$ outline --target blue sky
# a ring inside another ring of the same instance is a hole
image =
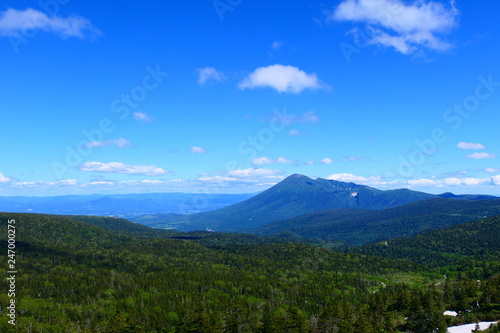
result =
[[[500,4],[497,0],[455,1],[349,0],[341,1],[179,1],[109,1],[101,2],[49,0],[45,1],[4,1],[0,7],[0,106],[2,130],[0,134],[0,195],[60,195],[64,194],[164,192],[249,193],[264,190],[292,173],[359,183],[383,189],[406,188],[428,192],[481,193],[500,195],[499,131],[500,115]]]

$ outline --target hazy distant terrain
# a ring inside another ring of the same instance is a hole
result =
[[[150,193],[146,194],[126,194],[104,195],[75,195],[48,197],[0,197],[0,211],[7,212],[23,212],[53,214],[114,216],[130,218],[146,214],[163,213],[194,213],[218,209],[250,198],[254,194],[211,194],[179,193]]]

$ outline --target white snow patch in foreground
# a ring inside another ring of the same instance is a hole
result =
[[[455,311],[448,311],[448,310],[444,312],[443,315],[448,316],[458,316],[458,313]]]
[[[450,333],[471,333],[471,331],[475,329],[476,324],[474,322],[473,324],[469,324],[458,326],[449,327],[447,332]],[[495,324],[498,322],[480,322],[479,325],[481,330],[484,330],[488,328],[491,324]]]

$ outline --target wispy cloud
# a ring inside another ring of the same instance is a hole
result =
[[[379,141],[378,137],[371,135],[359,135],[358,138],[365,141],[369,142],[378,143]]]
[[[393,48],[397,51],[404,54],[411,54],[424,48],[441,51],[450,49],[453,45],[441,37],[458,26],[458,11],[454,6],[453,0],[448,7],[438,2],[428,1],[418,1],[408,4],[400,0],[345,0],[337,6],[333,13],[329,18],[338,21],[348,21],[365,24],[365,31],[369,31],[368,43],[372,45],[380,45]],[[354,28],[353,33],[360,34],[359,28]]]
[[[280,41],[274,41],[271,46],[274,50],[276,50],[280,48],[284,45],[284,42]]]
[[[352,156],[347,156],[343,157],[343,161],[346,162],[356,162],[364,160],[366,158],[360,157],[362,156],[358,156],[350,155]]]
[[[257,157],[252,159],[252,164],[257,165],[279,164],[289,164],[293,161],[289,159],[284,157],[280,157],[276,159],[274,159],[267,157]]]
[[[271,158],[267,157],[257,157],[252,159],[252,164],[257,165],[265,165],[272,164],[273,162],[273,160]]]
[[[109,173],[117,173],[137,175],[158,176],[170,173],[172,172],[162,168],[152,165],[130,165],[119,162],[115,162],[103,163],[94,161],[82,163],[78,168],[82,171],[92,172]]]
[[[20,10],[10,8],[5,11],[0,12],[0,35],[7,36],[19,36],[28,31],[34,31],[38,30],[52,32],[64,37],[74,37],[83,38],[87,36],[95,37],[100,35],[101,33],[89,20],[79,16],[73,16],[65,18],[57,16],[49,16],[44,13],[31,8]]]
[[[119,138],[117,139],[110,140],[104,141],[93,141],[86,144],[85,145],[86,147],[90,147],[94,148],[99,147],[105,147],[110,145],[114,145],[120,149],[131,145],[130,141],[124,138]]]
[[[240,90],[251,89],[268,87],[276,90],[281,93],[292,93],[297,94],[306,89],[310,89],[315,90],[328,88],[328,86],[321,82],[315,73],[309,74],[293,66],[286,66],[278,64],[258,68],[244,79],[239,85]]]
[[[206,67],[202,68],[199,68],[195,71],[197,71],[199,76],[198,79],[198,84],[203,85],[210,81],[213,81],[220,82],[226,79],[225,78],[224,74],[223,74],[212,67]]]
[[[308,111],[301,114],[303,115],[287,115],[289,114],[284,115],[278,119],[274,119],[283,124],[288,125],[296,123],[303,123],[311,125],[317,125],[320,121],[320,116],[315,113],[315,111]],[[264,115],[266,116],[261,117],[260,122],[268,122],[272,117],[268,115]],[[290,132],[290,135],[298,135],[302,134],[297,130],[293,128]]]
[[[190,152],[194,154],[205,154],[207,152],[206,149],[200,147],[194,146],[190,148]]]
[[[310,124],[315,125],[320,122],[320,117],[313,111],[308,111],[302,114],[303,115],[294,119],[295,122],[306,123]]]
[[[75,186],[79,185],[78,181],[75,179],[65,179],[61,180],[52,182],[41,181],[31,182],[19,182],[13,183],[13,186],[17,188],[31,188],[29,189],[40,188],[56,187],[67,186]]]
[[[293,161],[289,159],[284,157],[280,157],[276,159],[276,162],[279,163],[285,164],[289,164]]]
[[[485,171],[491,173],[499,173],[500,171],[500,169],[496,168],[486,168]]]
[[[487,147],[482,144],[478,143],[474,143],[470,142],[471,143],[464,142],[460,142],[457,144],[457,148],[464,149],[471,149],[478,150],[487,149],[485,148]]]
[[[326,157],[318,161],[308,161],[302,164],[303,165],[308,166],[320,164],[324,164],[327,165],[336,163],[330,158]]]
[[[467,154],[467,158],[474,159],[486,159],[495,158],[496,156],[496,154],[492,154],[483,152],[482,153],[476,152],[468,155]]]
[[[141,184],[146,185],[161,185],[167,183],[166,181],[156,180],[132,180],[128,181],[124,181],[120,182],[120,184],[133,185],[137,185]]]
[[[133,112],[133,117],[135,120],[147,123],[150,123],[154,121],[154,117],[151,116],[146,113],[142,112],[143,111]]]

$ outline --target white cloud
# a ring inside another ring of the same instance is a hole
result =
[[[115,183],[110,181],[95,181],[91,182],[83,185],[85,186],[100,185],[111,186],[115,185]]]
[[[121,149],[122,148],[126,147],[131,145],[131,142],[124,138],[118,138],[120,139],[116,139],[104,141],[93,141],[86,144],[85,145],[86,147],[90,147],[94,148],[99,147],[105,147],[109,145],[114,145]]]
[[[0,35],[7,36],[19,36],[28,31],[34,31],[39,30],[51,32],[61,35],[63,37],[74,37],[83,38],[87,35],[94,37],[101,34],[99,30],[93,26],[89,20],[78,16],[73,16],[65,18],[54,16],[49,17],[44,13],[31,8],[20,10],[10,8],[0,13]]]
[[[133,118],[138,121],[143,121],[141,122],[149,123],[153,122],[154,119],[155,118],[141,111],[138,112],[134,112],[133,114]]]
[[[164,181],[156,180],[143,180],[139,182],[142,184],[151,185],[158,185],[166,183]]]
[[[258,177],[273,177],[277,175],[281,174],[281,171],[276,169],[254,168],[248,168],[246,169],[238,169],[229,171],[228,174],[233,177],[241,178]]]
[[[488,185],[490,182],[490,178],[478,178],[466,177],[468,178],[464,178],[461,180],[463,185],[471,186],[484,185]]]
[[[499,173],[500,171],[500,169],[496,168],[486,168],[485,171],[491,173]]]
[[[40,183],[34,182],[17,182],[13,184],[14,187],[25,188],[33,188],[39,185],[40,185]]]
[[[486,186],[492,183],[492,178],[482,178],[466,177],[464,178],[449,178],[441,179],[426,179],[424,178],[416,180],[408,180],[407,184],[411,187],[425,187],[432,186],[436,187],[453,186],[472,186],[470,187],[479,186]]]
[[[239,179],[232,177],[223,176],[217,175],[212,176],[206,175],[204,175],[197,178],[195,179],[198,181],[206,183],[219,183],[217,184],[228,182],[233,182],[240,181]]]
[[[266,186],[268,187],[273,185],[284,178],[281,171],[276,169],[254,168],[249,168],[245,169],[240,169],[232,170],[223,175],[217,173],[213,174],[204,173],[199,177],[195,180],[201,182],[205,185],[216,184],[219,186],[237,186],[238,184],[242,186]]]
[[[335,162],[332,159],[328,158],[324,158],[318,163],[325,164],[332,164]]]
[[[27,182],[17,182],[13,184],[14,187],[23,188],[43,188],[47,189],[49,187],[71,186],[75,186],[78,185],[78,181],[75,179],[64,179],[62,180],[50,182],[45,181]]]
[[[496,176],[492,176],[491,179],[492,183],[495,185],[496,185],[500,186],[500,175],[494,175]]]
[[[301,134],[298,130],[294,129],[291,129],[289,133],[290,136],[297,136]]]
[[[206,153],[206,149],[200,147],[194,146],[190,148],[190,152],[196,154],[202,154]]]
[[[139,186],[143,185],[152,186],[150,185],[156,186],[165,185],[170,182],[169,181],[157,180],[151,180],[148,179],[144,180],[133,180],[123,181],[119,182],[119,184],[129,186]]]
[[[309,74],[293,66],[286,66],[277,64],[258,68],[244,79],[239,85],[239,89],[252,89],[265,87],[269,87],[274,89],[281,93],[299,93],[306,89],[312,89],[314,90],[328,87],[318,79],[315,73]]]
[[[414,179],[403,181],[395,179],[389,180],[386,179],[381,176],[372,176],[368,177],[360,176],[348,173],[339,173],[333,174],[326,178],[344,182],[351,182],[371,186],[377,188],[399,188],[410,187],[408,188],[417,187],[415,188],[424,187],[434,187],[439,188],[453,186],[457,186],[468,187],[496,185],[494,177],[482,178],[467,177],[465,178],[452,178],[438,179],[434,178],[430,179],[426,178]],[[500,177],[496,180],[500,181]]]
[[[7,177],[5,177],[3,173],[0,173],[0,183],[7,183],[11,181],[11,179]]]
[[[482,144],[478,143],[474,143],[470,142],[470,143],[463,142],[459,142],[457,145],[457,148],[464,149],[472,149],[477,150],[486,149],[486,147]]]
[[[224,81],[225,77],[222,73],[218,72],[215,68],[211,67],[205,67],[203,68],[199,68],[195,71],[197,71],[199,76],[198,81],[199,85],[203,85],[209,81],[215,81],[219,82]]]
[[[461,180],[458,178],[447,178],[442,182],[446,185],[451,186],[457,186],[461,185]]]
[[[422,178],[423,179],[409,180],[408,181],[408,185],[411,186],[419,187],[424,186],[435,186],[439,184],[439,182],[435,180],[430,179],[426,179]]]
[[[330,19],[341,21],[349,21],[366,24],[366,29],[370,34],[368,44],[392,47],[402,54],[411,54],[423,48],[441,51],[449,49],[453,45],[441,39],[441,35],[447,34],[459,24],[457,18],[459,14],[452,1],[449,8],[440,3],[431,1],[416,1],[410,4],[406,4],[400,0],[344,0],[335,10]],[[354,33],[359,33],[359,29],[354,29]]]
[[[482,153],[477,152],[467,155],[467,158],[476,159],[486,159],[495,158],[496,156],[496,154]]]
[[[288,164],[292,162],[293,161],[284,157],[280,157],[276,159],[272,159],[268,157],[257,157],[252,159],[252,164],[257,165],[266,165],[275,163],[278,164]]]
[[[326,179],[335,180],[345,182],[355,182],[359,183],[368,182],[369,180],[368,178],[360,176],[357,176],[353,174],[347,173],[336,173],[338,174],[333,174],[328,176]]]
[[[352,174],[346,173],[336,173],[338,174],[333,174],[328,176],[326,179],[339,181],[348,182],[358,182],[365,181],[368,179],[366,178],[361,176],[357,176]]]
[[[92,172],[113,173],[119,173],[137,175],[158,176],[170,173],[172,172],[153,165],[130,165],[119,162],[100,163],[100,162],[91,161],[83,163],[78,167],[82,171]]]
[[[54,182],[48,183],[48,184],[53,185],[60,186],[58,185],[73,186],[78,184],[78,181],[75,179],[65,179],[67,180],[62,180]]]

